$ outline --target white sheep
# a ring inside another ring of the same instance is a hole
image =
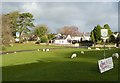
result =
[[[110,50],[111,50],[111,47],[107,48]]]
[[[88,47],[89,50],[92,50],[90,49],[92,48]]]
[[[112,53],[112,57],[114,57],[119,58],[119,54],[118,53],[114,53],[113,55]]]
[[[42,49],[42,51],[45,51],[45,49]]]
[[[16,53],[16,52],[17,51],[13,52]]]
[[[39,49],[36,50],[39,51]]]
[[[46,52],[50,51],[48,50],[50,49],[46,49]]]
[[[81,51],[81,54],[84,54],[84,51]]]
[[[75,54],[72,54],[71,58],[74,58],[78,55],[74,53]]]
[[[100,48],[96,48],[96,50],[100,50]]]

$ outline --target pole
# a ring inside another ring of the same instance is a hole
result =
[[[105,58],[105,42],[106,40],[104,38],[104,60]]]

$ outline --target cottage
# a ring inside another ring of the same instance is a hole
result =
[[[71,36],[69,35],[65,38],[58,38],[54,40],[54,43],[57,44],[71,44],[70,40],[71,42]]]

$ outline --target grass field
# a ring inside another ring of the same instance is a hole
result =
[[[117,59],[113,59],[114,63],[114,68],[102,74],[99,72],[97,60],[103,59],[103,50],[101,51],[89,50],[86,48],[71,48],[59,47],[55,47],[59,49],[50,49],[50,51],[49,52],[37,51],[26,52],[22,52],[11,54],[7,54],[0,56],[1,59],[2,57],[2,65],[3,81],[117,81],[118,79],[118,61]],[[26,44],[28,45],[19,46],[21,45],[16,45],[12,47],[10,47],[6,49],[7,51],[10,50],[10,51],[17,50],[27,49],[46,48],[54,48],[54,46],[48,46],[32,45]],[[114,48],[110,50],[106,50],[106,57],[113,56],[111,55],[115,52],[119,52],[118,49]],[[73,53],[77,53],[77,57],[73,59],[70,58],[70,57]],[[85,53],[84,55],[79,52],[82,51],[80,50],[85,51]]]

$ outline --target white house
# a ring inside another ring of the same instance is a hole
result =
[[[118,37],[119,33],[114,33],[112,34],[116,39]]]
[[[57,34],[56,37],[56,39],[54,39],[54,44],[71,44],[72,42],[70,41],[76,40],[77,41],[81,41],[82,38],[82,41],[87,41],[85,40],[90,41],[90,33],[84,33],[78,36],[72,36],[72,38],[69,34],[67,37],[64,35],[62,36],[61,34]]]
[[[91,40],[90,35],[90,33],[88,32],[84,33],[83,34],[82,41],[87,41],[85,40],[90,41]]]
[[[69,40],[71,40],[71,36],[69,35],[65,38],[59,39],[55,39],[54,42],[54,44],[70,44]]]
[[[73,36],[72,39],[73,40],[81,41],[81,38],[83,37],[79,36]]]

